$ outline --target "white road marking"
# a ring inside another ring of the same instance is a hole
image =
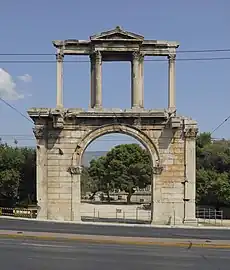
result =
[[[21,243],[21,245],[31,246],[40,247],[44,247],[59,248],[72,248],[72,246],[57,245],[44,244],[32,243]]]

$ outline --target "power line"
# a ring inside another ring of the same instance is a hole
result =
[[[175,52],[180,53],[204,53],[219,52],[230,52],[230,48],[225,48],[227,49],[211,49],[195,50],[178,50]]]
[[[230,48],[226,48],[222,49],[210,49],[192,50],[178,50],[175,52],[180,53],[205,53],[222,52],[230,52]],[[57,54],[53,53],[0,53],[0,56],[54,56]]]
[[[2,98],[0,96],[0,100],[9,107],[15,111],[24,118],[34,124],[32,120],[25,115],[17,109]]]
[[[18,64],[16,63],[25,64],[41,64],[39,63],[47,64],[51,64],[56,63],[56,60],[0,60],[0,63],[11,64]],[[178,58],[174,61],[211,61],[230,60],[230,57],[210,57],[206,58]],[[82,60],[76,59],[78,60],[65,60],[62,62],[67,63],[90,63],[90,61],[88,60]],[[166,62],[169,60],[165,59],[146,59],[143,61],[148,62]]]
[[[217,130],[226,122],[230,119],[230,115],[220,123],[211,133],[211,135]]]

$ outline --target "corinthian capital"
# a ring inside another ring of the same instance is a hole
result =
[[[95,58],[96,62],[101,62],[102,56],[100,51],[96,51],[95,54]]]
[[[57,53],[56,56],[56,60],[59,62],[63,62],[64,58],[64,54],[62,53]]]
[[[43,139],[44,137],[45,129],[44,125],[35,125],[34,129],[33,127],[33,132],[37,140],[38,139]]]
[[[196,138],[198,132],[198,128],[196,127],[186,127],[184,130],[184,136],[187,138]]]
[[[176,58],[176,54],[174,53],[170,53],[168,56],[168,60],[170,61],[174,61]]]
[[[140,59],[140,52],[138,51],[136,51],[132,53],[133,59],[138,60]]]

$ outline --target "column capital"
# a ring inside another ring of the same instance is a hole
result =
[[[196,127],[185,127],[184,132],[184,136],[187,138],[196,138],[196,137],[198,133],[198,128]]]
[[[132,53],[132,58],[139,61],[139,62],[143,62],[144,60],[144,58],[145,54],[141,52],[137,51],[136,51]]]
[[[101,62],[102,58],[101,52],[99,51],[95,51],[94,55],[96,62]]]
[[[175,61],[176,57],[176,54],[175,53],[171,53],[167,56],[169,61]]]
[[[62,53],[57,53],[56,56],[56,60],[59,62],[63,62],[64,58],[64,54]]]
[[[95,62],[95,53],[90,53],[89,56],[91,63]]]
[[[145,54],[141,52],[140,51],[139,57],[139,61],[142,63],[144,60]]]
[[[38,139],[43,139],[45,134],[45,126],[43,125],[35,125],[34,129],[33,127],[33,132],[37,140]]]
[[[82,166],[70,166],[68,170],[68,172],[72,175],[81,175],[83,170]]]
[[[156,167],[155,165],[153,168],[153,174],[158,175],[160,175],[161,174],[163,170],[163,166],[160,166],[158,163]]]
[[[134,51],[132,54],[133,61],[134,60],[139,60],[140,56],[140,52],[138,51]]]

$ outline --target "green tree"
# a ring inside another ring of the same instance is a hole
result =
[[[230,142],[226,140],[220,140],[212,142],[210,133],[201,133],[197,139],[197,191],[197,202],[200,204],[207,204],[215,206],[217,208],[222,205],[230,205],[230,146]]]
[[[151,184],[151,176],[152,172],[151,165],[151,161],[147,151],[137,144],[125,144],[116,146],[109,151],[106,156],[93,161],[90,163],[89,172],[90,176],[97,181],[98,185],[98,189],[106,193],[109,200],[109,192],[115,189],[119,189],[128,193],[127,198],[127,203],[130,203],[131,197],[135,192],[136,188],[144,188]]]
[[[25,205],[36,204],[36,153],[35,149],[25,147],[20,149],[22,154],[24,157],[24,161],[21,165],[20,170],[21,180],[20,178],[19,193],[20,203],[21,205]]]
[[[24,163],[24,157],[20,149],[16,147],[12,147],[2,143],[0,145],[0,198],[0,202],[2,206],[11,206],[15,204],[17,202],[19,194],[19,188],[20,182],[22,178],[21,177],[20,171],[23,163]]]
[[[99,157],[101,158],[91,160],[90,165],[88,169],[88,171],[90,178],[90,189],[92,193],[91,198],[92,199],[94,198],[95,194],[99,191],[105,192],[107,194],[107,198],[109,202],[110,200],[110,192],[112,187],[111,183],[112,183],[111,179],[108,177],[107,162],[106,157]]]

